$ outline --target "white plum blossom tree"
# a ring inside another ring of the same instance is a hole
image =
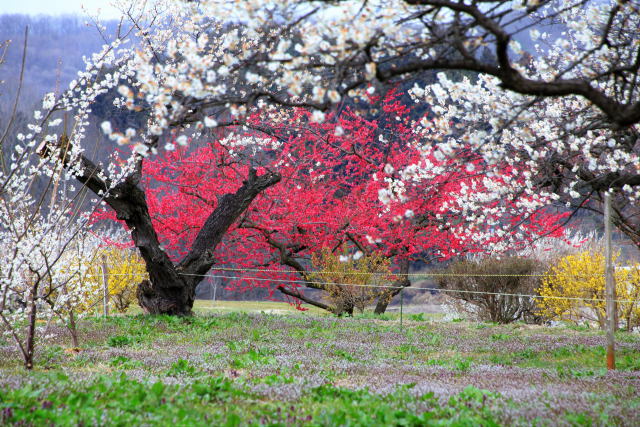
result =
[[[55,133],[63,119],[51,117],[51,111],[55,101],[50,94],[42,100],[47,117],[39,110],[34,112],[34,120],[48,127],[46,133],[40,124],[29,124],[27,135],[12,133],[12,123],[15,118],[16,108],[5,122],[7,127],[0,130],[0,168],[0,333],[9,337],[18,350],[27,369],[33,368],[35,350],[45,328],[43,321],[49,320],[64,307],[70,309],[79,304],[84,304],[89,296],[80,277],[86,267],[69,261],[83,252],[90,246],[98,244],[98,238],[88,232],[88,222],[91,212],[99,203],[99,199],[87,200],[87,190],[73,186],[73,172],[66,168],[66,160],[70,154],[67,132],[62,130],[60,137]],[[40,157],[35,152],[39,141],[61,141],[55,155]],[[26,55],[28,32],[25,32],[23,55]],[[20,80],[14,105],[18,104],[21,86]],[[73,335],[73,341],[77,345],[77,336]]]
[[[43,160],[33,154],[19,155],[19,148],[9,160],[14,163],[0,168],[0,272],[0,329],[11,338],[19,350],[27,369],[33,368],[34,352],[44,327],[39,321],[49,319],[64,307],[69,309],[79,304],[84,304],[89,296],[81,279],[86,266],[69,262],[69,257],[85,251],[89,242],[98,240],[88,233],[88,220],[91,209],[82,200],[86,193],[67,186],[58,186],[65,173],[59,158]],[[49,169],[55,173],[50,177],[41,175],[41,171]],[[74,318],[70,317],[71,331],[75,331]],[[73,334],[73,340],[77,345],[77,336]]]
[[[23,142],[27,148],[44,141],[39,152],[46,159],[62,157],[68,173],[104,200],[128,226],[150,273],[150,280],[141,284],[138,295],[141,306],[151,313],[190,314],[196,284],[214,263],[213,252],[228,229],[258,194],[281,179],[275,171],[251,172],[240,189],[221,198],[215,210],[205,222],[188,255],[174,264],[159,243],[139,181],[145,157],[181,145],[187,145],[217,128],[244,126],[247,115],[260,109],[278,121],[280,109],[299,106],[315,109],[312,118],[320,123],[331,106],[349,99],[367,101],[369,95],[409,78],[418,79],[433,70],[461,70],[473,74],[459,83],[444,76],[438,85],[426,88],[419,85],[411,92],[416,101],[429,103],[442,141],[421,146],[424,151],[441,157],[453,154],[458,138],[467,138],[485,158],[490,172],[493,164],[511,164],[516,169],[522,167],[522,178],[511,179],[487,192],[460,199],[450,207],[474,220],[484,221],[483,204],[523,192],[532,195],[521,209],[529,213],[566,194],[587,199],[609,190],[617,191],[620,211],[635,206],[638,184],[632,173],[637,157],[636,127],[640,117],[638,93],[639,46],[637,1],[544,0],[492,1],[479,0],[301,1],[287,0],[229,2],[224,0],[181,1],[177,0],[133,1],[122,2],[123,11],[131,22],[131,32],[122,31],[111,44],[87,60],[87,67],[60,97],[47,96],[45,110]],[[145,115],[148,123],[140,128],[116,129],[111,121],[99,124],[110,140],[131,147],[132,156],[124,163],[95,164],[84,155],[85,135],[90,110],[98,95],[117,90],[116,106]],[[419,180],[439,172],[425,160],[400,172],[380,198],[388,200],[396,196],[404,179]],[[68,144],[50,130],[60,110],[73,111],[77,130]],[[534,53],[522,48],[517,40],[536,39],[539,45]],[[425,124],[415,123],[416,132],[431,133]],[[496,233],[504,233],[496,223]]]

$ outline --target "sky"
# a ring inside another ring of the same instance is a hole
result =
[[[83,16],[82,5],[93,14],[100,8],[100,16],[106,19],[118,18],[120,14],[111,4],[111,0],[0,0],[0,14],[11,13],[17,13],[35,15],[40,14],[51,15],[72,14],[74,13]]]

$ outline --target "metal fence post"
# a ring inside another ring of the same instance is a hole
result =
[[[405,288],[401,288],[400,293],[400,301],[401,305],[400,310],[400,326],[402,330],[403,322],[403,289]]]

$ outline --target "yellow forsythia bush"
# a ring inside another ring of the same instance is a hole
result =
[[[537,306],[543,316],[552,319],[559,319],[576,321],[585,320],[597,321],[601,328],[604,328],[606,320],[605,287],[605,264],[604,255],[600,252],[585,251],[574,255],[566,256],[560,259],[556,266],[552,267],[546,275],[538,292],[542,298],[538,299]],[[616,300],[621,300],[617,305],[617,314],[619,319],[625,322],[625,328],[630,329],[640,323],[640,306],[638,300],[640,293],[640,263],[630,267],[615,266]]]
[[[625,322],[625,328],[630,331],[633,327],[640,326],[640,264],[637,263],[627,268],[620,268],[620,271],[624,271],[625,276],[625,280],[624,284],[617,284],[616,288],[617,294],[616,296],[618,300],[632,301],[630,302],[619,302],[617,305],[619,319]]]
[[[361,312],[378,297],[383,293],[384,285],[396,280],[390,270],[390,259],[378,254],[365,255],[358,251],[356,255],[336,254],[327,249],[313,255],[312,260],[313,266],[318,272],[309,275],[309,279],[314,282],[319,282],[320,286],[327,292],[327,298],[333,306],[333,312],[339,315],[346,314],[352,315],[354,308]]]
[[[126,312],[129,307],[136,299],[136,293],[137,285],[143,280],[148,278],[144,263],[138,253],[134,250],[122,249],[114,247],[110,247],[99,251],[91,268],[92,286],[98,286],[101,290],[103,285],[102,278],[102,263],[106,261],[108,277],[108,286],[111,305],[120,313]]]
[[[59,282],[49,282],[49,289],[45,290],[50,296],[50,301],[54,302],[54,310],[58,315],[67,316],[72,319],[76,316],[81,316],[93,312],[101,297],[101,287],[96,282],[90,267],[97,262],[97,255],[98,251],[85,241],[80,241],[70,247],[69,251],[64,254],[61,260],[59,272],[63,277],[67,276],[67,280]]]

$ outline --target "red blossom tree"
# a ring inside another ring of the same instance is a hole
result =
[[[219,198],[240,188],[252,168],[260,174],[276,171],[283,180],[259,194],[216,249],[216,265],[234,269],[232,286],[238,289],[266,286],[271,292],[280,291],[298,303],[302,301],[333,312],[337,309],[304,294],[303,287],[327,290],[327,285],[311,279],[310,256],[323,250],[337,251],[346,247],[356,257],[378,253],[390,258],[397,278],[389,287],[378,289],[376,312],[382,313],[393,296],[410,283],[407,274],[412,260],[440,261],[472,252],[514,249],[542,235],[562,236],[563,230],[559,223],[563,215],[543,211],[525,216],[517,214],[513,208],[525,199],[492,201],[481,209],[489,213],[481,222],[473,217],[477,212],[463,212],[459,201],[484,192],[488,186],[501,186],[514,176],[511,166],[503,168],[500,174],[486,174],[483,160],[460,143],[455,153],[424,155],[425,146],[432,144],[431,138],[443,138],[424,131],[429,122],[425,116],[414,119],[415,112],[399,100],[393,90],[382,100],[372,97],[370,101],[382,105],[376,117],[362,117],[356,109],[346,108],[318,124],[304,108],[277,119],[266,113],[254,115],[245,125],[197,150],[177,149],[145,162],[143,179],[152,220],[166,251],[176,261],[185,256],[206,219],[219,204]],[[407,166],[430,162],[435,174],[408,176]],[[341,307],[340,311],[352,312],[353,307]]]

